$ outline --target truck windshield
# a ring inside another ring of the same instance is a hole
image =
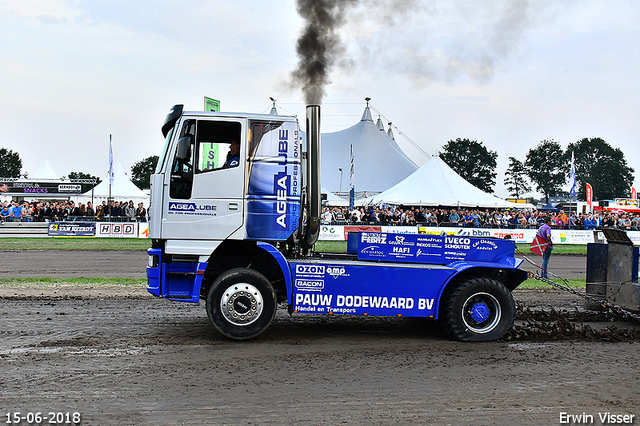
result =
[[[163,167],[166,160],[168,148],[173,134],[175,130],[176,126],[174,126],[169,132],[166,137],[162,153],[157,163],[156,169],[155,172],[156,174],[160,173]]]

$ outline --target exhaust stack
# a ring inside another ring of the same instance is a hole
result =
[[[320,157],[321,148],[320,125],[320,105],[308,105],[306,108],[306,143],[307,159],[306,163],[307,189],[307,228],[302,241],[302,246],[307,249],[312,247],[318,239],[320,228],[321,204]]]

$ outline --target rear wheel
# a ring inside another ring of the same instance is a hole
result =
[[[276,308],[276,297],[274,289],[266,277],[257,271],[249,269],[233,269],[219,276],[209,290],[206,301],[206,307],[209,318],[216,329],[225,336],[235,339],[250,339],[262,333],[270,324],[275,316]]]
[[[515,303],[511,294],[507,288],[497,280],[489,278],[472,278],[462,283],[451,291],[443,306],[442,317],[444,330],[451,339],[462,341],[488,341],[497,339],[503,336],[511,329],[515,316]]]

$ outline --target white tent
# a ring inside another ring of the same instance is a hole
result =
[[[149,196],[135,185],[131,181],[126,174],[121,164],[117,162],[114,169],[114,181],[111,187],[111,197],[117,201],[126,201],[133,200],[135,205],[141,201],[148,207]],[[97,202],[106,201],[109,196],[109,179],[108,174],[103,181],[91,190],[78,197],[81,200],[93,198]]]
[[[482,207],[487,208],[522,208],[527,206],[506,201],[491,194],[484,192],[461,177],[442,160],[438,157],[432,157],[429,161],[401,182],[385,191],[368,199],[368,204],[376,204],[385,203],[397,205],[432,206]]]
[[[349,206],[349,200],[341,197],[335,194],[323,187],[321,189],[321,193],[326,195],[326,201],[323,202],[323,205],[332,206]]]
[[[49,162],[45,159],[36,173],[32,176],[29,177],[32,179],[52,179],[56,180],[61,179],[55,172]]]
[[[321,138],[321,174],[322,186],[335,193],[345,192],[349,191],[351,161],[350,150],[353,145],[354,161],[354,178],[356,191],[366,191],[372,193],[377,193],[385,190],[401,181],[419,168],[408,157],[398,145],[385,131],[380,120],[378,125],[374,124],[369,107],[367,105],[360,122],[351,127],[344,130],[332,133],[322,133]]]

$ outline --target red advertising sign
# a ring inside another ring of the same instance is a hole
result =
[[[586,186],[586,201],[590,208],[592,208],[592,187],[591,185],[587,183]]]

